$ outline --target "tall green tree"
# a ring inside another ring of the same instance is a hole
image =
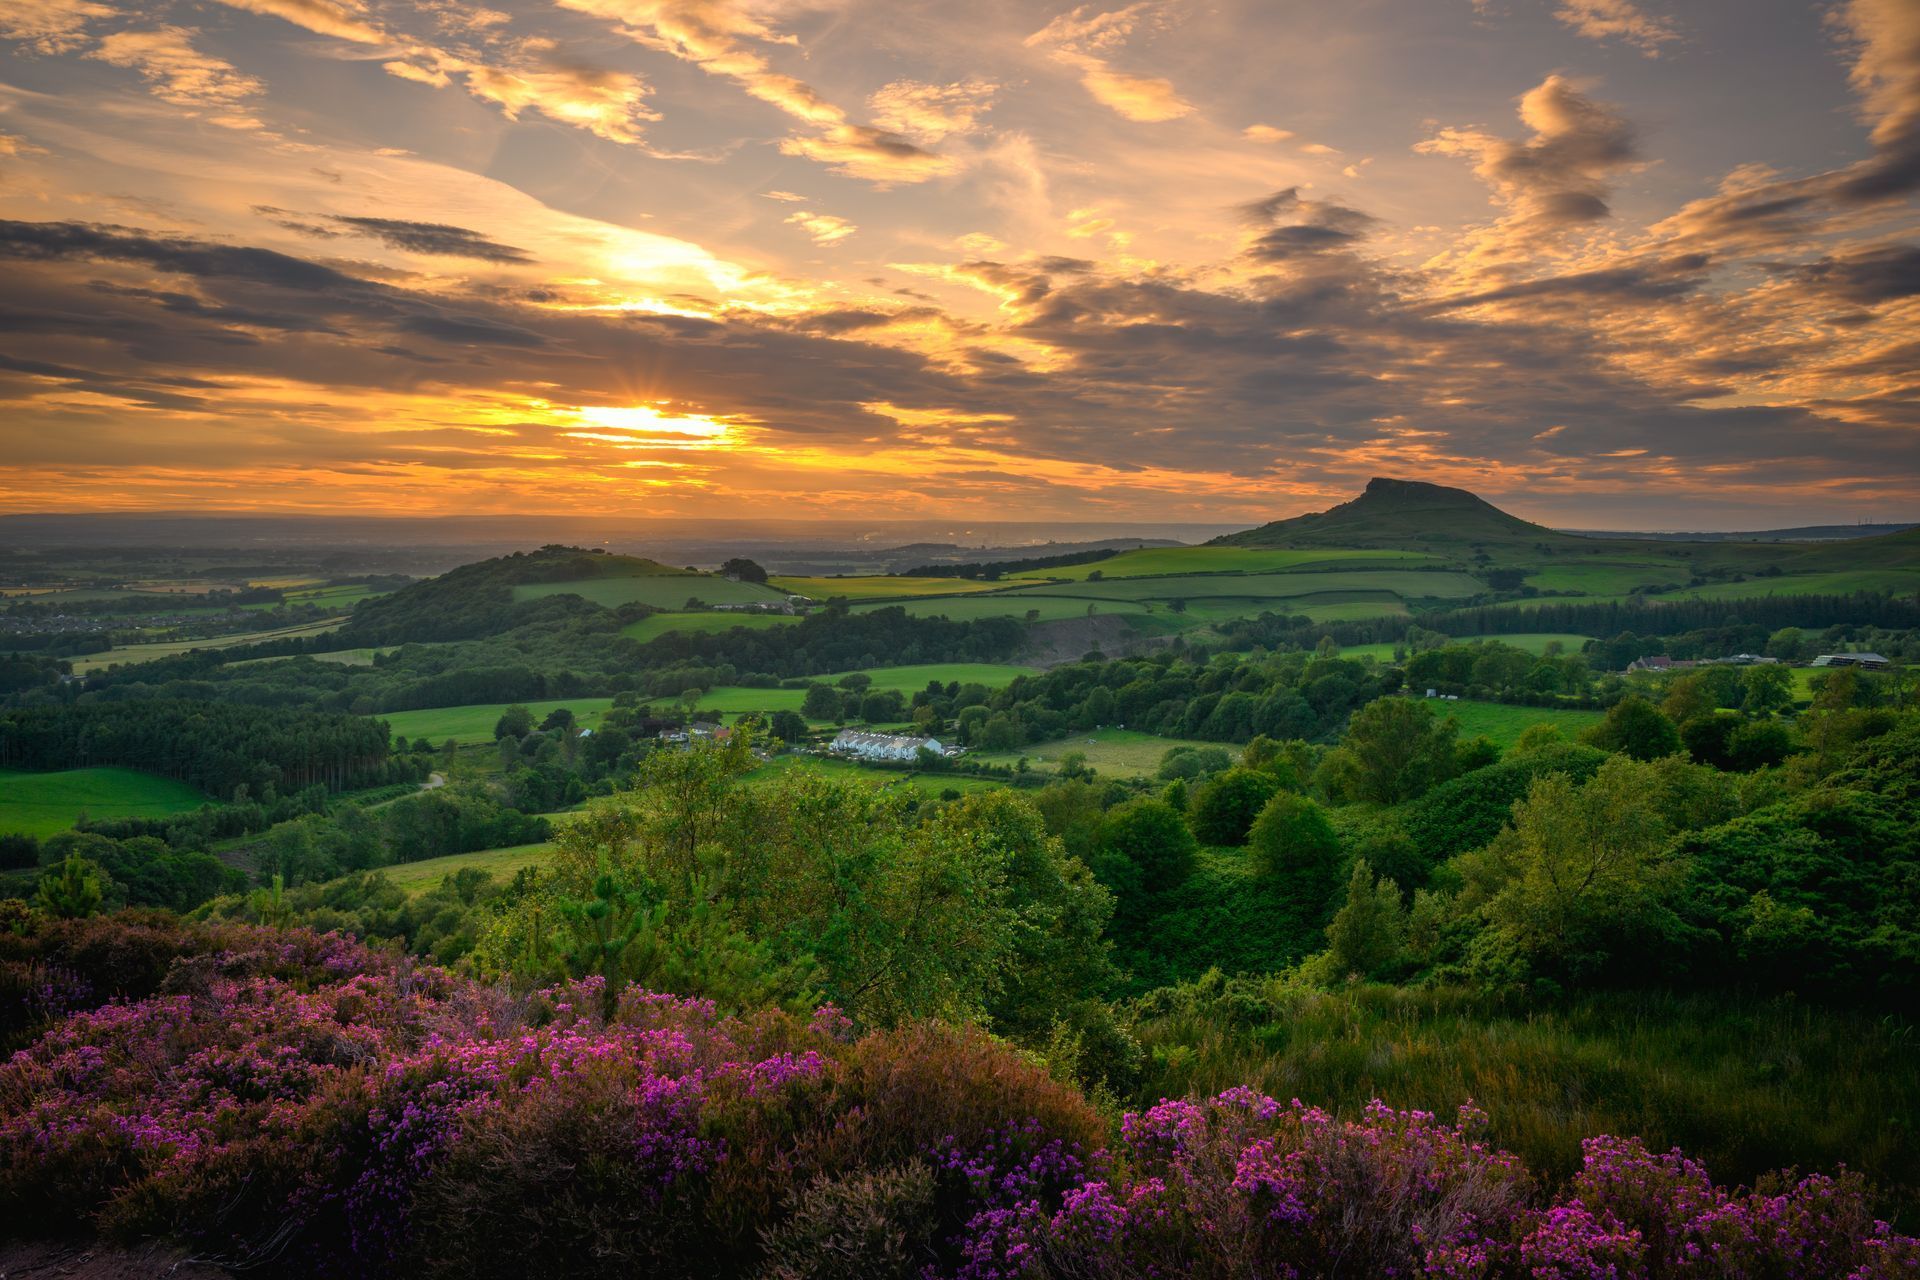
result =
[[[1636,760],[1647,761],[1678,753],[1682,750],[1682,742],[1675,723],[1640,695],[1633,694],[1623,698],[1609,709],[1603,721],[1582,733],[1582,742],[1608,751],[1624,754]]]
[[[1439,719],[1423,700],[1385,696],[1371,701],[1354,714],[1339,747],[1327,755],[1315,778],[1334,800],[1394,805],[1415,798],[1434,785],[1456,774],[1457,722]]]

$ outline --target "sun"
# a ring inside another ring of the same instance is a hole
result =
[[[582,423],[604,432],[620,434],[600,439],[630,439],[635,443],[671,447],[697,447],[724,443],[731,438],[732,424],[707,416],[664,413],[653,406],[582,406],[573,412]]]

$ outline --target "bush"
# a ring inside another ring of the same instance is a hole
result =
[[[1206,845],[1237,846],[1247,843],[1249,829],[1266,804],[1280,789],[1279,780],[1269,773],[1243,767],[1231,769],[1201,787],[1192,802],[1191,818],[1194,836]]]

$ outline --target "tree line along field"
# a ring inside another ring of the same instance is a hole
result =
[[[609,609],[633,602],[664,610],[682,609],[691,598],[710,604],[784,603],[785,595],[766,586],[712,575],[672,571],[654,574],[604,577],[566,581],[519,584],[512,589],[515,601],[524,602],[571,593]]]
[[[1479,636],[1455,637],[1456,642],[1469,642],[1475,640],[1494,640],[1536,655],[1544,654],[1549,645],[1560,644],[1562,652],[1570,654],[1579,653],[1592,637],[1582,634],[1537,632]],[[1342,646],[1340,650],[1341,657],[1358,658],[1370,657],[1381,662],[1392,661],[1396,649],[1405,651],[1406,645],[1389,642]]]
[[[761,629],[794,623],[794,617],[778,614],[735,612],[712,612],[667,611],[649,615],[622,628],[620,635],[643,643],[671,633],[693,633],[698,634],[722,632],[738,627]]]
[[[892,575],[806,577],[777,575],[769,578],[769,585],[784,593],[798,595],[822,602],[842,597],[850,601],[958,595],[1003,589],[1006,584],[955,577],[919,577]]]
[[[1434,559],[1425,553],[1388,550],[1300,550],[1205,546],[1169,548],[1148,548],[1125,552],[1091,563],[1025,571],[1011,576],[1016,578],[1082,582],[1097,573],[1101,579],[1174,576],[1198,574],[1242,573],[1347,567],[1371,568],[1378,564],[1415,563]]]
[[[207,802],[207,797],[185,783],[126,768],[100,767],[45,772],[0,769],[0,834],[20,834],[44,837],[68,830],[82,813],[96,819],[165,817],[193,811]]]
[[[813,682],[831,684],[852,673],[871,676],[871,691],[910,694],[925,688],[928,683],[980,683],[996,689],[1022,675],[1033,674],[1034,668],[1003,664],[948,663],[873,669],[865,672],[836,673],[813,678]],[[493,703],[385,713],[377,717],[387,722],[394,734],[412,739],[424,736],[435,744],[451,739],[462,745],[492,740],[495,723],[511,703]],[[704,690],[695,709],[698,714],[722,716],[757,712],[800,711],[806,690],[735,686]],[[612,697],[582,697],[523,702],[538,720],[557,709],[571,709],[580,728],[596,728],[613,702]],[[652,701],[664,705],[676,700],[661,698]]]

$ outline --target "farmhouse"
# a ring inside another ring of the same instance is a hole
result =
[[[725,742],[731,735],[731,730],[715,723],[697,721],[684,727],[674,727],[663,729],[658,733],[658,739],[663,742],[675,744],[710,741]]]
[[[1823,654],[1815,658],[1810,665],[1817,668],[1830,667],[1857,667],[1872,670],[1884,670],[1891,666],[1890,660],[1881,655],[1869,652]]]
[[[830,750],[863,759],[906,762],[916,760],[921,749],[944,755],[947,749],[936,739],[929,737],[864,732],[849,729],[839,732],[830,745]]]
[[[1696,664],[1690,660],[1676,660],[1664,655],[1651,655],[1636,659],[1628,665],[1627,672],[1646,671],[1661,672],[1691,668]]]

